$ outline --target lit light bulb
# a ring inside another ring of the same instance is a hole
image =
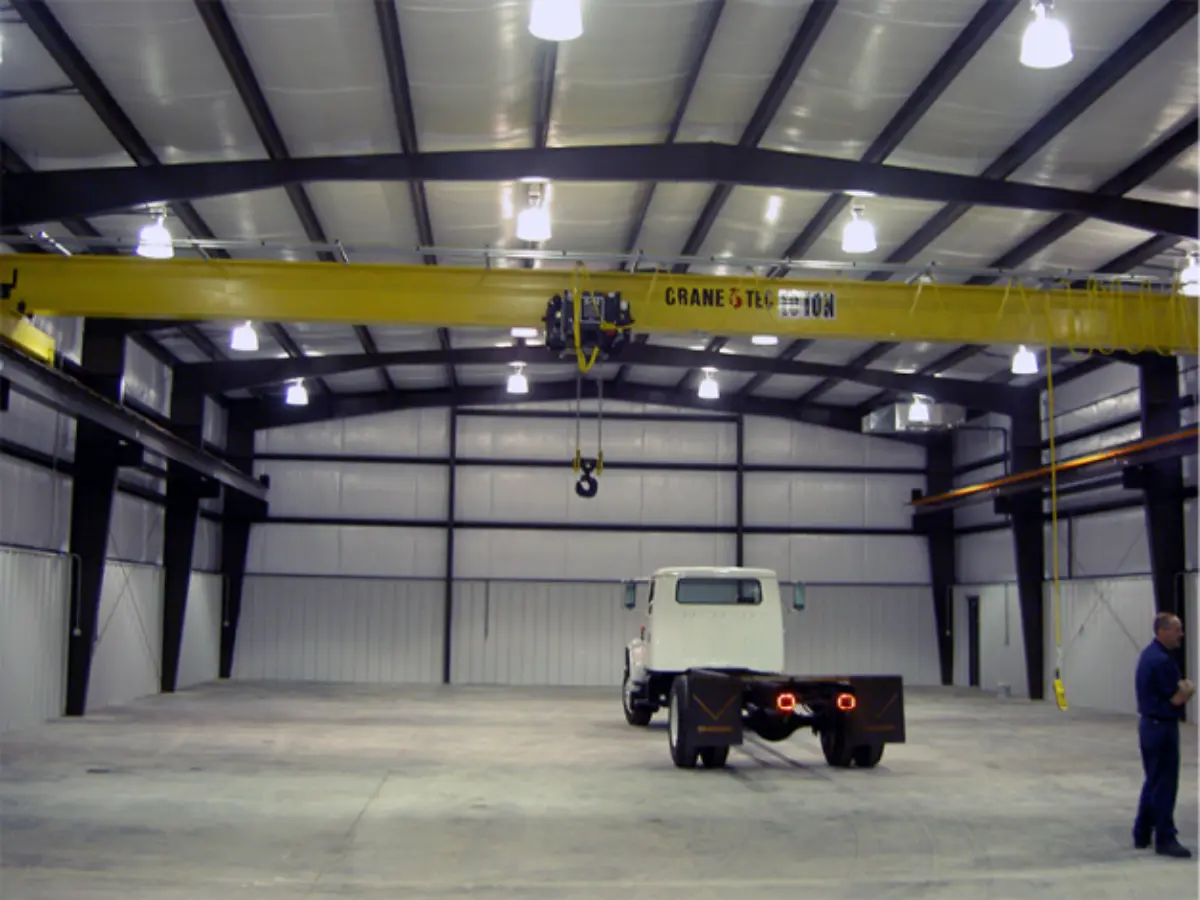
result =
[[[550,239],[552,234],[549,210],[541,206],[531,206],[521,211],[518,216],[516,230],[517,239],[530,242],[542,242]]]
[[[251,322],[248,321],[232,330],[230,344],[232,350],[239,352],[256,352],[259,348],[259,344],[257,334]]]
[[[522,368],[522,364],[516,363],[514,372],[508,376],[507,385],[507,392],[511,394],[527,394],[529,390],[527,377],[523,373]]]
[[[1073,51],[1069,32],[1064,22],[1049,16],[1046,2],[1035,2],[1033,8],[1034,18],[1026,28],[1021,42],[1020,61],[1022,65],[1035,69],[1053,69],[1068,64],[1073,58]]]
[[[528,30],[532,35],[543,40],[558,42],[569,41],[578,38],[583,32],[581,5],[580,0],[532,0]]]
[[[1038,363],[1036,354],[1028,349],[1025,345],[1021,345],[1018,350],[1013,356],[1011,366],[1011,372],[1015,375],[1031,375],[1038,373]]]
[[[298,381],[288,386],[285,401],[288,406],[306,406],[309,400],[308,393],[303,381]]]
[[[924,423],[929,423],[930,419],[930,409],[928,404],[920,397],[915,397],[908,411],[908,417],[910,422],[919,424]]]
[[[716,368],[706,367],[702,370],[704,373],[704,377],[699,384],[698,389],[698,395],[700,399],[709,400],[717,400],[720,396],[720,390],[719,385],[714,376],[716,372]]]
[[[754,335],[751,339],[751,344],[758,346],[776,346],[779,342],[779,338],[774,335]]]
[[[143,258],[154,259],[169,259],[174,257],[173,240],[171,235],[164,223],[164,216],[159,215],[152,224],[144,226],[139,232],[139,241],[135,253]]]
[[[873,224],[869,221],[860,217],[863,211],[863,207],[854,207],[851,212],[852,218],[845,227],[843,234],[842,251],[846,253],[857,254],[873,252],[877,249],[876,231]]]

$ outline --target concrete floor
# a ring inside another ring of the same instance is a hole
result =
[[[749,744],[733,754],[728,772],[676,771],[669,761],[662,713],[649,730],[625,726],[617,690],[445,688],[218,684],[0,737],[0,897],[9,900],[258,898],[426,898],[675,900],[742,896],[780,900],[859,898],[1070,898],[1197,897],[1197,865],[1131,849],[1129,831],[1141,779],[1134,721],[943,691],[909,691],[909,744],[890,747],[877,771],[830,770],[808,732],[777,745]],[[1184,841],[1197,847],[1197,731],[1187,726],[1178,819]]]

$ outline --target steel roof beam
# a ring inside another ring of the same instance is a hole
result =
[[[1001,154],[981,173],[981,177],[1001,183],[1024,165],[1105,94],[1195,17],[1198,5],[1192,0],[1169,0],[1158,12],[1087,76],[1083,81]],[[946,206],[932,217],[885,260],[889,263],[908,262],[965,215],[973,204],[961,202]],[[1174,232],[1174,227],[1165,227],[1152,219],[1135,228],[1155,232]],[[868,276],[868,280],[888,280],[890,272],[878,271]]]
[[[867,163],[882,163],[892,154],[931,107],[1013,11],[1016,7],[1028,5],[1019,0],[986,0],[974,16],[865,152],[860,161]],[[835,194],[830,196],[783,253],[784,258],[802,259],[812,246],[851,202],[853,198],[845,194]],[[770,277],[783,277],[788,271],[786,267],[777,267],[769,273]]]
[[[512,149],[257,160],[8,173],[0,184],[0,226],[126,211],[147,204],[205,198],[273,188],[305,181],[505,181],[536,175],[558,181],[609,182],[645,181],[736,184],[782,189],[833,192],[860,189],[886,196],[936,202],[1085,215],[1132,227],[1197,238],[1196,211],[1182,206],[995,179],[714,143],[679,143],[671,145],[627,145]],[[203,228],[197,235],[213,236]]]
[[[957,347],[945,355],[918,369],[915,374],[920,376],[933,375],[951,369],[965,361],[978,355],[986,350],[986,346],[973,344],[966,344]],[[866,415],[881,403],[886,402],[896,397],[896,391],[882,391],[866,399],[856,406],[856,411],[862,415]],[[876,344],[865,352],[870,352],[881,344]],[[943,380],[938,378],[939,383]]]
[[[836,0],[811,3],[773,77],[746,126],[737,146],[745,149],[756,148],[794,83],[801,69],[836,9]],[[718,183],[710,195],[685,243],[681,255],[688,256],[695,255],[704,243],[712,227],[732,192],[734,184],[725,179],[712,179]],[[672,267],[676,274],[687,272],[688,264],[681,263]]]
[[[879,342],[874,344],[848,362],[846,367],[854,372],[865,372],[868,366],[899,345],[893,342]],[[843,377],[828,377],[810,389],[796,401],[802,405],[812,403],[842,380],[849,380]]]
[[[792,360],[800,354],[814,342],[809,339],[795,339],[783,348],[780,352],[776,354],[776,358],[783,360]],[[735,395],[743,398],[749,396],[771,377],[772,373],[760,372],[751,378]]]

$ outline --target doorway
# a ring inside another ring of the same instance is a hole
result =
[[[968,647],[968,669],[969,687],[980,687],[980,599],[978,595],[971,595],[966,597],[967,607]]]

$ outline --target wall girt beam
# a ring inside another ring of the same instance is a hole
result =
[[[1010,512],[1018,586],[1019,604],[1023,630],[1027,684],[1030,700],[1041,700],[1045,697],[1044,596],[1045,548],[1043,503],[1041,491],[1015,495],[1006,501]],[[1039,392],[1030,392],[1024,396],[1012,413],[1012,471],[1032,471],[1041,465],[1041,429],[1040,396]]]
[[[419,327],[488,327],[539,326],[551,297],[571,287],[572,273],[545,269],[378,265],[331,266],[313,262],[171,260],[148,267],[138,258],[12,254],[0,260],[0,281],[12,284],[11,299],[37,315],[173,319],[391,323]],[[945,342],[957,344],[1020,343],[1074,348],[1100,346],[1133,351],[1149,346],[1177,352],[1196,353],[1197,300],[1176,294],[1155,296],[1152,304],[1136,289],[1106,292],[1101,302],[1089,291],[1028,291],[1029,302],[1049,315],[1029,316],[1024,303],[1012,303],[1002,286],[940,286],[936,301],[918,296],[918,285],[853,281],[763,280],[745,276],[653,275],[596,270],[587,275],[591,291],[620,291],[630,303],[637,334],[709,333],[728,336],[770,334],[792,338]]]
[[[1186,612],[1181,580],[1187,567],[1186,550],[1183,467],[1181,457],[1158,460],[1144,464],[1136,472],[1135,481],[1141,482],[1156,611],[1171,612],[1185,620]],[[1139,364],[1139,388],[1142,434],[1144,439],[1151,439],[1179,432],[1181,425],[1178,359],[1171,357],[1149,356]],[[1187,659],[1185,653],[1180,655],[1181,660]]]
[[[1198,230],[1194,212],[1183,206],[996,179],[717,143],[679,143],[667,145],[555,147],[292,158],[285,160],[255,160],[7,173],[0,186],[0,226],[7,227],[78,216],[111,214],[170,200],[194,234],[211,238],[207,228],[191,228],[200,220],[188,201],[317,181],[439,181],[472,182],[516,181],[533,176],[559,181],[615,182],[650,181],[685,183],[730,184],[730,172],[739,173],[735,183],[755,187],[835,193],[863,189],[884,196],[934,202],[1085,215],[1128,227],[1196,239]]]

